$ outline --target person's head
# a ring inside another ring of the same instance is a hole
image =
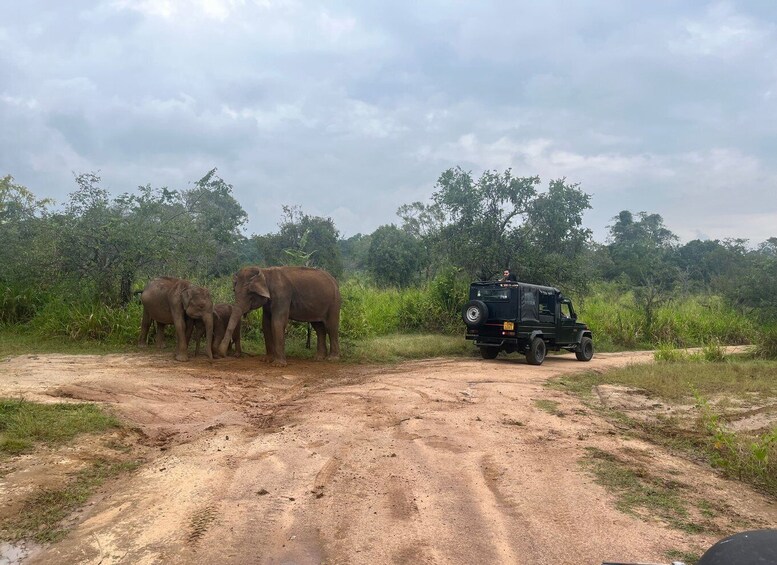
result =
[[[510,273],[509,269],[505,269],[503,273],[503,277],[507,277],[511,274]]]

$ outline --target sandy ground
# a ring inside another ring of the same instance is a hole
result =
[[[439,359],[388,366],[359,366],[291,360],[287,368],[271,368],[254,357],[213,361],[200,357],[187,363],[176,363],[169,352],[131,355],[81,356],[54,355],[22,356],[0,362],[0,396],[18,396],[37,401],[85,400],[103,403],[134,428],[146,462],[140,469],[102,489],[82,512],[71,518],[72,529],[64,540],[26,556],[24,563],[112,563],[421,564],[426,563],[597,564],[605,560],[666,562],[669,549],[701,552],[720,536],[686,534],[656,520],[640,519],[616,510],[614,497],[595,483],[579,464],[587,446],[635,456],[712,500],[726,500],[732,526],[777,524],[777,507],[739,483],[723,480],[710,468],[670,455],[654,445],[629,438],[568,394],[542,386],[552,376],[584,370],[598,371],[652,359],[649,353],[598,354],[591,363],[579,363],[572,355],[550,356],[541,367],[528,366],[520,355],[494,361]],[[0,476],[0,491],[21,480],[19,471]],[[539,409],[536,400],[557,401],[560,415]]]

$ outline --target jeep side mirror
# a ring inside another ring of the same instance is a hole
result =
[[[571,317],[574,321],[575,320],[577,319],[577,315],[576,313],[572,313]]]

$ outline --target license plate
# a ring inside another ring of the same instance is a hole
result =
[[[507,321],[503,323],[503,329],[506,330],[510,331],[514,330],[514,322],[511,322]]]

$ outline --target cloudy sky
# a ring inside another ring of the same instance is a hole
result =
[[[183,188],[216,166],[250,216],[248,234],[275,231],[283,203],[301,205],[306,213],[332,217],[343,235],[372,232],[379,225],[398,221],[395,212],[400,204],[429,199],[440,172],[456,164],[478,175],[484,170],[512,168],[515,174],[570,179],[594,196],[584,222],[602,242],[611,218],[622,209],[660,213],[680,239],[742,237],[757,243],[777,234],[777,4],[771,0],[745,2],[479,1],[414,1],[306,2],[295,0],[28,0],[0,2],[0,175],[10,174],[36,194],[63,201],[74,188],[73,172],[100,171],[105,187],[118,194],[146,184]]]

